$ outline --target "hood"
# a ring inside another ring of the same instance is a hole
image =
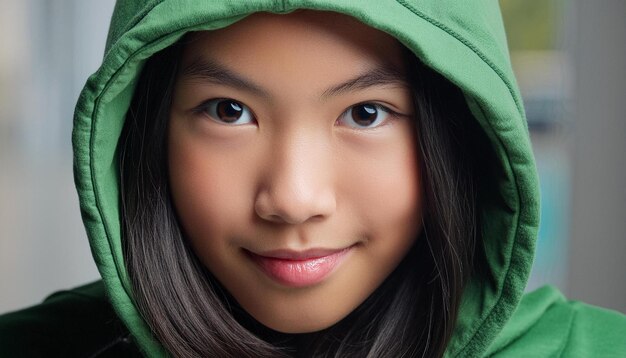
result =
[[[391,34],[411,50],[425,64],[444,76],[462,90],[472,114],[485,133],[495,154],[489,174],[497,176],[497,184],[491,188],[490,199],[479,203],[483,219],[482,227],[487,269],[470,282],[464,294],[457,325],[446,353],[448,357],[470,357],[483,355],[519,304],[531,269],[539,217],[538,184],[521,97],[511,68],[498,1],[419,0],[387,0],[365,1],[343,0],[255,0],[223,1],[189,0],[119,0],[115,7],[102,66],[88,80],[80,96],[75,112],[73,134],[74,170],[81,211],[94,257],[113,307],[147,354],[157,356],[164,352],[133,304],[130,287],[122,256],[118,165],[117,156],[118,140],[142,65],[151,55],[175,42],[187,32],[225,27],[254,12],[287,13],[299,8],[333,11],[350,15],[370,26]]]

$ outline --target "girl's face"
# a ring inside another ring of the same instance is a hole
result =
[[[197,256],[246,311],[265,326],[285,333],[304,333],[325,329],[345,317],[367,298],[397,266],[413,244],[421,227],[422,194],[414,129],[412,93],[407,82],[402,46],[392,37],[340,14],[300,11],[287,15],[255,14],[227,28],[193,35],[185,48],[175,88],[168,133],[169,174],[173,199],[182,227]]]

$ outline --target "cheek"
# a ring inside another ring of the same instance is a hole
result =
[[[350,198],[351,211],[358,213],[362,226],[366,227],[372,237],[394,237],[399,238],[394,240],[385,240],[389,243],[398,240],[402,241],[401,237],[407,237],[414,232],[421,222],[422,206],[422,188],[417,145],[411,128],[407,122],[406,128],[396,140],[383,146],[368,149],[367,155],[356,155],[343,161],[342,188]]]
[[[231,163],[240,163],[242,158],[236,158],[214,146],[208,145],[205,140],[199,140],[191,136],[187,136],[177,133],[176,127],[171,129],[169,141],[168,156],[170,187],[172,197],[180,222],[193,246],[197,252],[209,253],[214,252],[213,248],[225,246],[225,242],[215,238],[222,238],[236,226],[238,221],[244,220],[249,215],[244,209],[250,207],[249,198],[246,194],[250,185],[250,174],[241,171],[241,167],[235,168]]]
[[[371,293],[398,265],[417,238],[422,225],[422,205],[423,197],[417,145],[412,127],[405,123],[406,127],[396,139],[379,146],[367,146],[367,155],[355,155],[351,158],[345,158],[341,182],[341,190],[350,198],[348,202],[351,210],[358,218],[361,231],[365,238],[363,250],[355,263],[355,275],[361,278],[365,295]]]

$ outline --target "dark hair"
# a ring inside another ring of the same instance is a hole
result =
[[[127,115],[120,141],[120,172],[124,258],[132,287],[135,304],[156,337],[172,355],[183,357],[213,356],[226,357],[270,357],[293,356],[330,357],[438,357],[443,355],[455,325],[463,289],[471,274],[478,231],[476,201],[474,138],[479,131],[460,90],[410,55],[411,78],[415,95],[415,116],[425,197],[422,235],[397,268],[372,295],[346,318],[323,331],[305,334],[283,334],[264,327],[245,312],[196,257],[179,225],[168,188],[167,149],[167,129],[173,88],[184,43],[180,41],[151,57],[144,66]]]

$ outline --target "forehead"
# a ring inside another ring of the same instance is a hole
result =
[[[287,14],[255,13],[227,28],[191,34],[185,46],[183,57],[183,66],[202,57],[212,59],[238,69],[254,71],[260,69],[271,72],[274,67],[287,76],[300,73],[304,70],[328,72],[328,76],[332,77],[346,72],[357,73],[373,67],[388,67],[400,70],[404,69],[403,47],[395,38],[383,32],[365,25],[353,18],[339,13],[302,10]]]

